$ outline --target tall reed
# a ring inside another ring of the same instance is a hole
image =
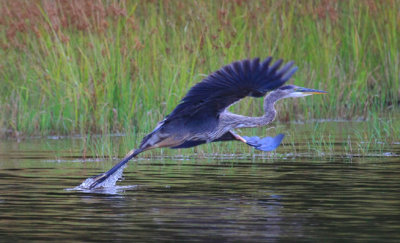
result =
[[[156,123],[172,110],[189,87],[223,65],[239,59],[271,56],[295,61],[300,68],[291,82],[301,86],[326,90],[330,95],[281,102],[276,106],[280,110],[279,121],[306,120],[316,118],[367,118],[370,113],[386,113],[398,108],[400,92],[399,82],[400,54],[400,27],[399,1],[358,1],[354,0],[344,1],[240,1],[77,1],[16,0],[12,1],[1,1],[0,24],[1,55],[0,66],[0,133],[4,136],[17,136],[33,134],[114,133],[120,132],[133,134],[134,146],[143,134],[150,131]],[[249,99],[232,108],[234,112],[258,115],[262,113],[262,100]]]

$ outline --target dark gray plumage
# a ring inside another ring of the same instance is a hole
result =
[[[327,93],[322,91],[298,87],[293,85],[283,86],[292,76],[298,68],[293,66],[293,62],[289,62],[280,68],[283,61],[279,60],[270,65],[272,58],[268,57],[261,62],[258,58],[250,60],[236,61],[216,71],[192,87],[173,111],[162,120],[151,133],[144,137],[138,149],[132,151],[120,162],[108,171],[94,177],[89,189],[96,187],[131,159],[141,152],[158,147],[187,148],[210,142],[238,140],[260,150],[269,151],[276,149],[284,138],[282,133],[273,138],[269,137],[261,139],[257,137],[242,137],[233,132],[234,128],[265,126],[274,120],[276,113],[274,106],[275,102],[283,98],[304,96],[316,93]],[[264,115],[260,117],[250,117],[234,114],[227,111],[228,107],[246,96],[255,97],[264,97]],[[266,97],[267,92],[270,92]]]

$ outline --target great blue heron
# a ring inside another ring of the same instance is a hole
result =
[[[245,137],[234,133],[233,129],[237,128],[265,126],[274,120],[276,113],[274,106],[275,102],[283,98],[307,96],[313,94],[320,94],[328,92],[289,85],[283,86],[297,70],[290,61],[281,68],[282,60],[278,60],[274,64],[270,65],[272,58],[268,57],[262,63],[258,58],[251,60],[236,61],[216,71],[192,87],[174,110],[161,121],[152,132],[144,137],[138,149],[130,151],[121,161],[108,171],[92,178],[89,188],[96,187],[131,159],[140,153],[150,149],[163,147],[178,148],[187,148],[210,142],[237,140],[263,151],[272,151],[279,146],[284,135],[280,134],[275,137],[268,137],[261,139],[257,137]],[[260,117],[249,117],[231,113],[227,111],[228,107],[246,96],[257,97],[263,97],[270,91],[264,100],[264,115]]]

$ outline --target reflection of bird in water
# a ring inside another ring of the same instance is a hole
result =
[[[270,65],[272,58],[268,57],[262,62],[258,59],[238,61],[224,67],[210,75],[200,82],[193,86],[173,111],[160,122],[152,132],[144,137],[138,149],[132,151],[120,162],[108,171],[92,178],[94,180],[88,188],[94,188],[106,179],[132,158],[142,152],[150,149],[162,147],[179,148],[187,148],[210,142],[237,140],[263,151],[271,151],[277,148],[285,135],[280,134],[275,137],[268,137],[264,138],[239,136],[232,131],[236,128],[265,126],[273,121],[276,115],[274,103],[283,98],[307,96],[311,94],[326,93],[325,91],[315,90],[292,85],[282,86],[296,71],[298,67],[293,67],[293,62],[289,62],[281,68],[282,60],[278,60],[274,64]],[[264,115],[260,117],[249,117],[231,113],[227,111],[228,107],[246,96],[257,97],[263,97],[270,91],[264,100]]]

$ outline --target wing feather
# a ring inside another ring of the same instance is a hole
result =
[[[258,97],[262,97],[268,92],[282,86],[296,71],[298,67],[293,67],[293,62],[288,62],[280,69],[283,62],[281,59],[270,65],[273,58],[269,57],[261,62],[259,58],[242,60],[234,62],[216,71],[192,87],[174,110],[166,117],[165,122],[181,117],[190,117],[207,114],[207,115],[215,118],[230,105],[247,96]]]

